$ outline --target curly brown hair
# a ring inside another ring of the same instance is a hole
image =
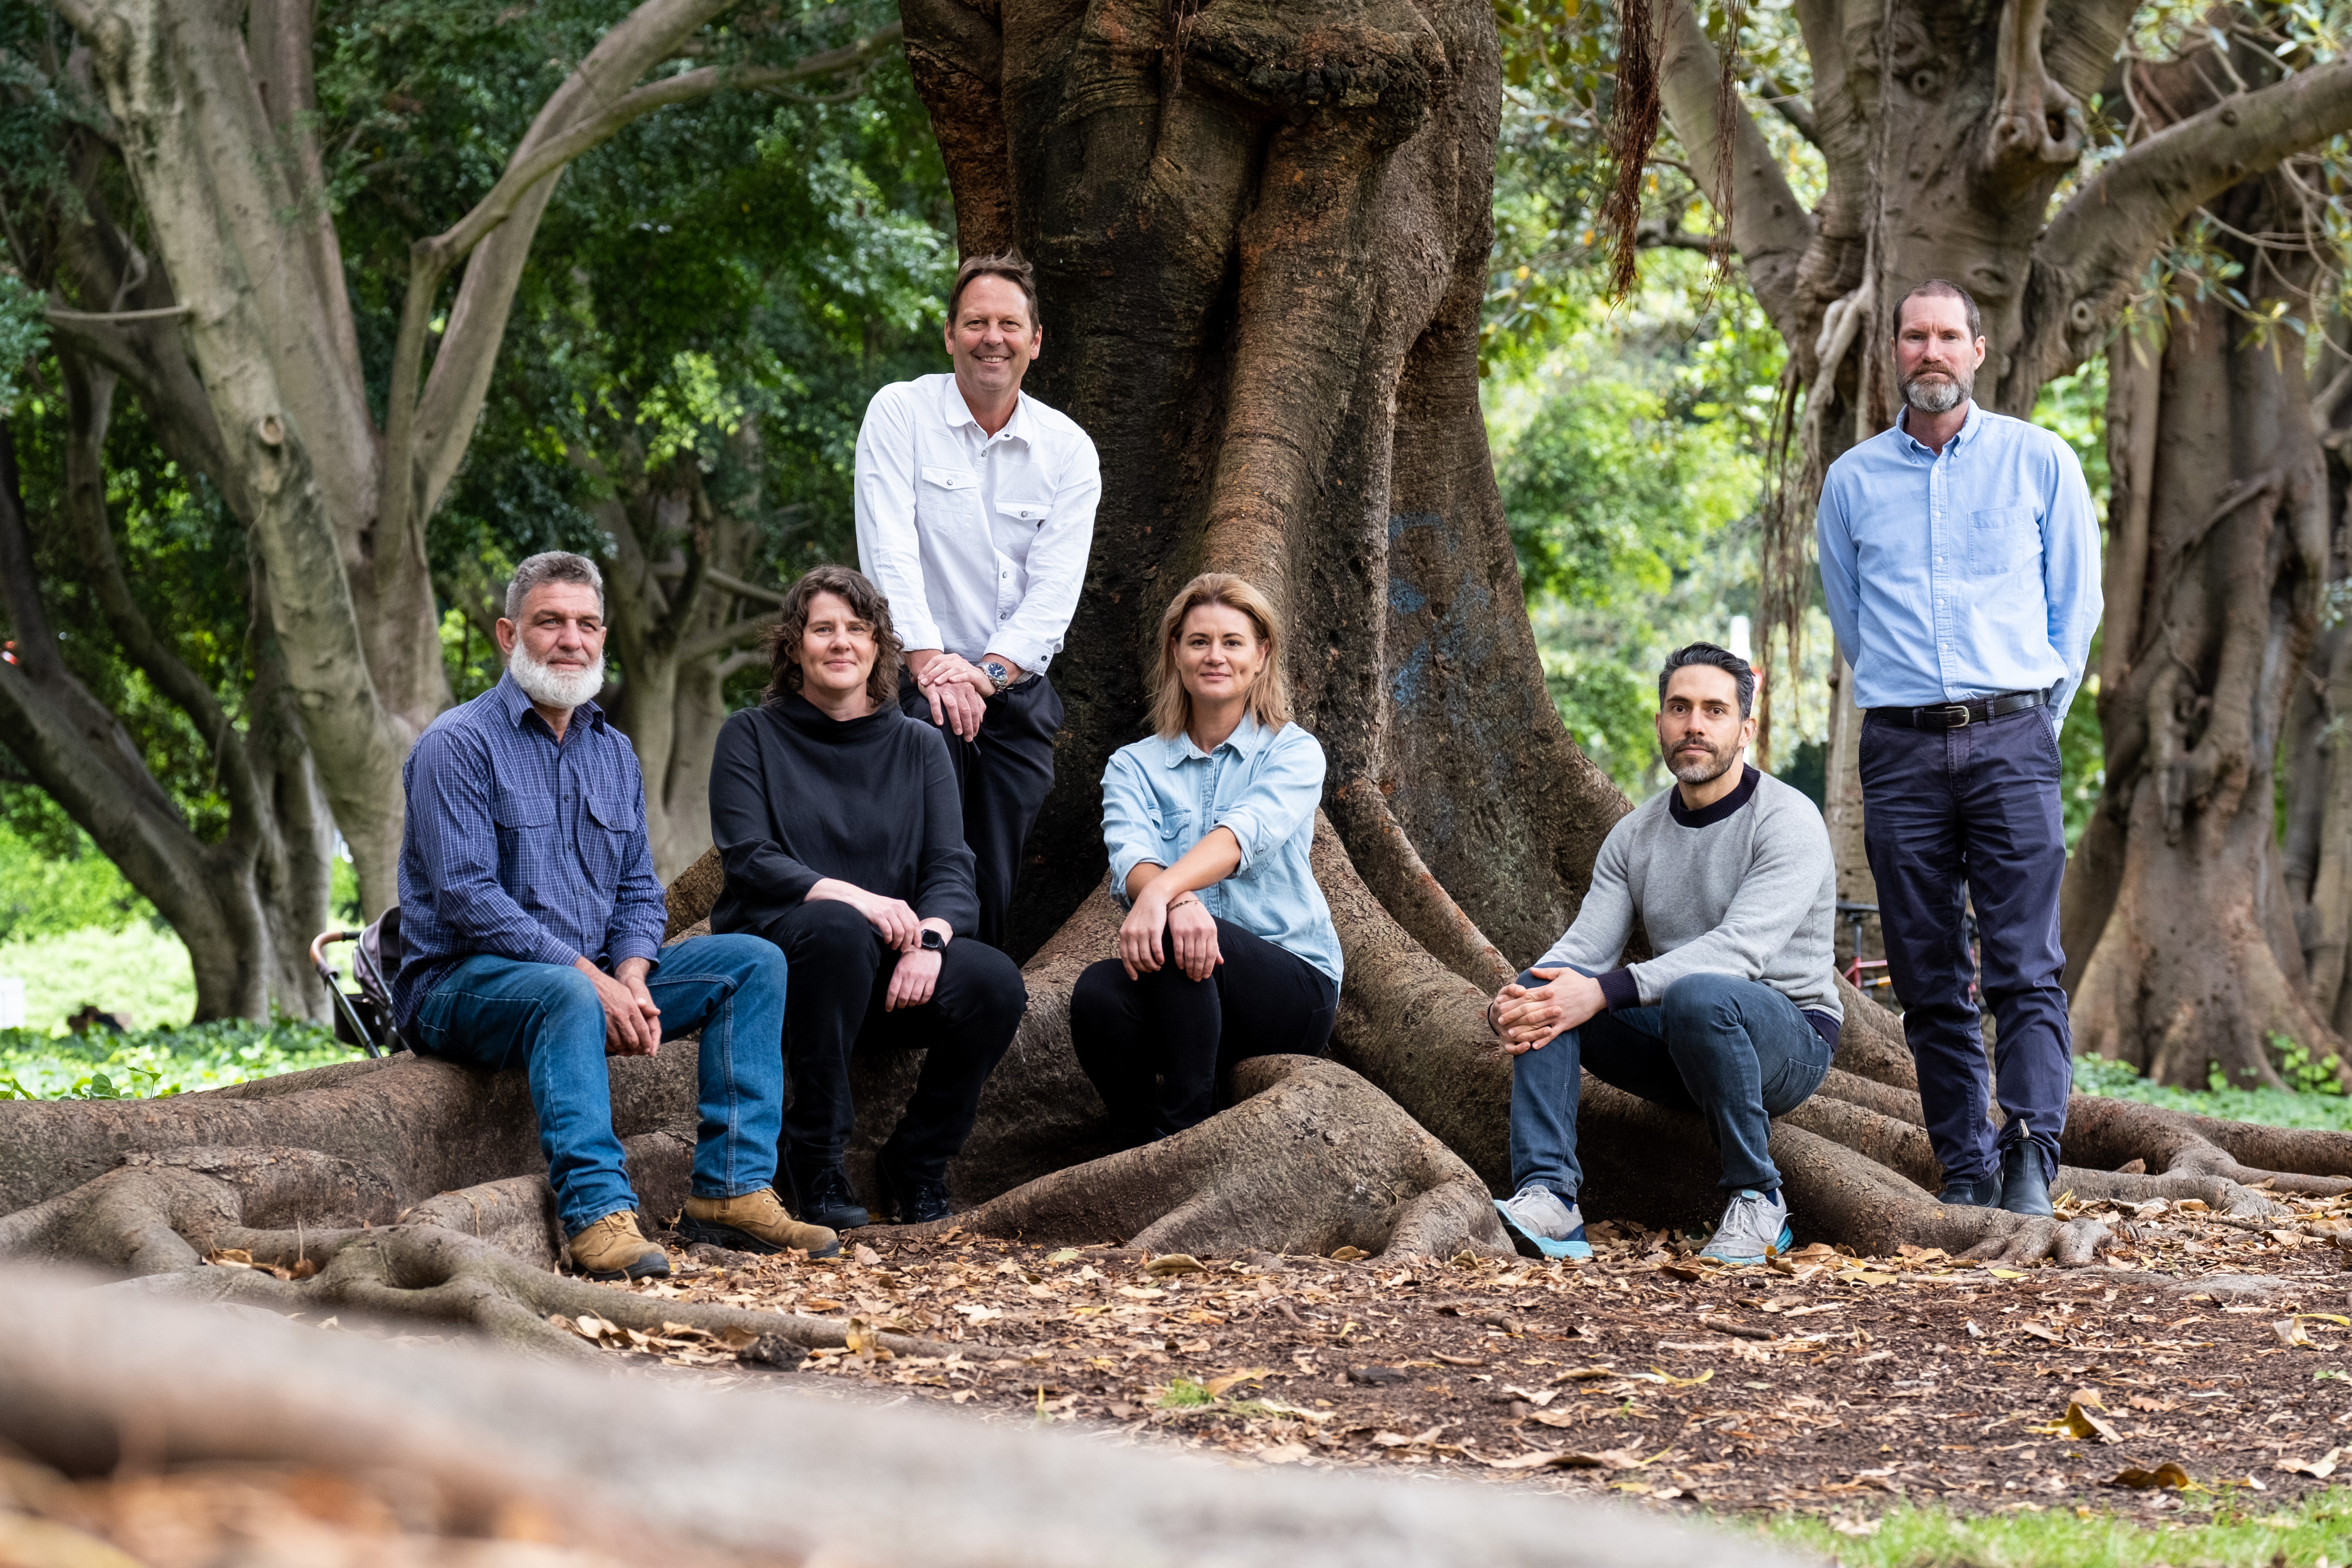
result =
[[[854,614],[872,626],[877,653],[866,682],[867,694],[877,710],[896,704],[903,646],[892,624],[887,600],[872,581],[857,570],[837,565],[824,565],[809,570],[788,590],[779,622],[762,636],[761,646],[771,658],[771,681],[761,696],[771,706],[802,690],[803,674],[799,656],[814,599],[820,593],[832,593],[846,602]]]

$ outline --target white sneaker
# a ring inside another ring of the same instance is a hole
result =
[[[1784,1196],[1778,1190],[1769,1197],[1752,1189],[1741,1189],[1731,1197],[1715,1235],[1702,1251],[1702,1256],[1736,1265],[1761,1264],[1769,1252],[1787,1253],[1795,1242]]]
[[[1518,1250],[1524,1255],[1581,1260],[1591,1257],[1579,1205],[1539,1185],[1528,1184],[1507,1200],[1496,1200],[1496,1206]]]

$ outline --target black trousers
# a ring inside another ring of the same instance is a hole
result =
[[[2060,936],[2060,887],[2064,861],[2058,745],[2047,708],[2038,707],[1938,733],[1868,721],[1859,741],[1866,854],[1876,883],[1888,965],[1917,1072],[1927,1130],[1947,1183],[1980,1181],[1995,1175],[2006,1147],[2027,1137],[2042,1151],[2047,1174],[2055,1177],[2072,1082],[2072,1046]],[[2008,1119],[1997,1140],[1989,1118],[1979,1006],[1968,993],[1976,967],[1966,939],[1963,908],[1973,901],[1981,946],[1981,991],[1997,1021],[1992,1088]]]
[[[782,1045],[790,1088],[779,1152],[779,1167],[800,1189],[815,1172],[840,1165],[856,1123],[848,1071],[852,1051],[860,1043],[926,1051],[915,1091],[880,1154],[890,1166],[909,1175],[939,1178],[971,1133],[982,1088],[1013,1040],[1028,1001],[1020,971],[1003,952],[975,940],[961,937],[948,944],[931,1000],[919,1007],[885,1011],[887,985],[899,957],[852,906],[836,901],[808,901],[772,920],[761,933],[782,950],[789,963]]]
[[[1001,947],[1026,838],[1054,782],[1054,741],[1064,719],[1063,703],[1047,677],[1039,673],[985,700],[985,713],[976,739],[968,743],[943,730],[961,790],[965,840],[976,857],[975,881],[981,915],[975,934],[982,943]],[[901,673],[901,711],[929,723],[930,706],[908,674]]]
[[[1335,1015],[1338,988],[1327,975],[1297,956],[1221,919],[1215,922],[1223,962],[1207,980],[1192,981],[1172,962],[1172,943],[1163,933],[1163,952],[1171,956],[1160,969],[1130,981],[1117,958],[1089,966],[1077,980],[1071,1001],[1071,1037],[1077,1060],[1107,1105],[1114,1136],[1129,1146],[1195,1125],[1212,1114],[1216,1082],[1234,1062],[1254,1056],[1279,1053],[1323,1054]]]

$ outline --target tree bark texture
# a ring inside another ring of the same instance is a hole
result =
[[[2111,507],[2099,708],[2107,765],[2103,798],[2068,870],[2063,932],[2077,1049],[2128,1061],[2162,1082],[2201,1085],[2214,1070],[2240,1087],[2278,1082],[2270,1037],[2294,1040],[2317,1060],[2336,1048],[2337,1037],[2310,993],[2278,840],[2273,782],[2293,698],[2315,635],[2330,560],[2328,485],[2298,337],[2258,333],[2217,292],[2176,310],[2160,344],[2126,333],[2110,355]],[[2282,300],[2301,319],[2315,275],[2309,257],[2225,235],[2216,242],[2245,268],[2236,284],[2258,309]],[[2277,173],[2237,184],[2210,208],[2236,234],[2293,233],[2306,222],[2294,184]],[[2139,98],[2189,110],[2219,71],[2209,52],[2174,68],[2138,68]]]
[[[19,1268],[0,1280],[11,1334],[0,1345],[0,1436],[12,1448],[11,1488],[25,1489],[45,1468],[76,1479],[131,1470],[148,1478],[229,1464],[256,1478],[282,1466],[316,1486],[331,1475],[370,1512],[446,1538],[451,1559],[643,1561],[629,1543],[658,1540],[657,1560],[691,1568],[773,1568],[840,1562],[877,1568],[1091,1568],[1110,1561],[1138,1568],[1351,1568],[1369,1563],[1475,1562],[1498,1568],[1700,1568],[1724,1560],[1725,1538],[1653,1514],[1454,1481],[1401,1487],[1373,1478],[1221,1466],[1055,1433],[1014,1430],[928,1409],[881,1409],[778,1389],[698,1390],[595,1367],[534,1364],[454,1346],[402,1346],[101,1290]],[[876,1475],[922,1478],[892,1490],[887,1506],[842,1505],[873,1494]],[[1778,1568],[1796,1561],[1743,1541],[1741,1561]],[[595,1291],[610,1311],[638,1298]]]

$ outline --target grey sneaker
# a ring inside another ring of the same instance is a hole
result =
[[[1553,1259],[1587,1260],[1591,1256],[1580,1207],[1572,1199],[1566,1200],[1548,1187],[1530,1183],[1507,1200],[1496,1200],[1496,1207],[1520,1253]]]
[[[1786,1201],[1778,1190],[1769,1197],[1753,1189],[1740,1189],[1731,1197],[1715,1234],[1700,1255],[1731,1264],[1760,1264],[1766,1260],[1767,1249],[1784,1254],[1793,1247],[1794,1239]]]

